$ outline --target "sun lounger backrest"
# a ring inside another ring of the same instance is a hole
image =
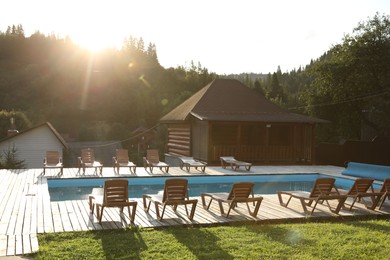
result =
[[[81,158],[84,164],[85,163],[93,163],[95,160],[94,153],[93,149],[89,148],[85,148],[87,149],[82,149],[81,154]]]
[[[252,194],[254,183],[252,182],[242,182],[238,183],[234,183],[232,188],[227,199],[230,200],[234,198],[247,198]]]
[[[116,152],[116,159],[118,163],[127,163],[129,161],[128,152],[126,149],[117,149]]]
[[[150,149],[152,150],[147,150],[147,160],[151,163],[157,163],[161,160],[159,158],[159,154],[158,150],[154,149]]]
[[[163,202],[168,201],[166,200],[172,201],[177,200],[179,201],[184,200],[187,198],[188,184],[188,180],[186,179],[169,179],[165,181],[164,193],[163,198]]]
[[[386,178],[388,179],[385,179],[382,187],[380,191],[381,192],[390,192],[390,178]]]
[[[123,202],[127,201],[128,199],[128,181],[126,180],[106,180],[104,184],[104,202],[108,204],[112,203]]]
[[[328,195],[332,190],[334,186],[335,180],[334,178],[317,178],[315,182],[313,188],[311,192],[310,197],[317,197],[320,195],[324,195],[324,194]]]
[[[58,151],[47,151],[46,154],[46,163],[50,165],[57,164],[60,162],[60,155]]]
[[[359,193],[366,193],[370,187],[371,189],[374,180],[370,178],[362,178],[360,179],[356,179],[353,185],[350,190],[349,189],[348,195],[355,195]]]

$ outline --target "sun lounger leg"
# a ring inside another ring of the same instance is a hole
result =
[[[196,207],[198,201],[197,200],[193,200],[192,203],[191,212],[189,216],[187,212],[187,214],[189,219],[192,220],[193,220],[194,215]]]
[[[99,207],[97,207],[98,217],[99,222],[101,225],[102,218],[104,207],[105,206],[101,206],[101,210],[99,212]]]
[[[354,198],[353,201],[348,210],[351,211],[357,199],[358,198]]]
[[[90,213],[93,214],[94,210],[94,202],[93,204],[94,197],[93,196],[89,196],[89,203]]]
[[[130,206],[127,206],[128,210],[128,211],[130,222],[131,223],[133,224],[134,222],[134,217],[130,210]],[[134,205],[133,207],[133,212],[134,210]]]
[[[280,192],[278,192],[278,197],[280,205],[281,205],[285,207],[287,207],[292,197],[293,196],[290,196],[286,203],[284,203],[282,197],[282,193]],[[287,193],[286,195],[288,195]]]
[[[222,201],[218,200],[218,202],[220,210],[221,215],[224,216],[224,210]],[[230,211],[231,207],[229,207],[229,209],[228,214]]]
[[[370,197],[372,202],[372,205],[370,206],[364,201],[364,197],[363,200],[366,207],[367,208],[371,210],[375,210],[375,209],[380,202],[382,196],[380,195],[374,195]]]
[[[207,194],[201,194],[202,204],[204,209],[205,208],[207,210],[208,210],[210,206],[213,199],[212,198],[212,197]],[[207,206],[206,205],[206,201],[205,197],[208,196],[210,197],[210,200]]]
[[[133,205],[131,219],[130,217],[131,223],[134,223],[135,218],[136,214],[137,205],[136,201]]]
[[[257,217],[258,212],[262,201],[264,199],[261,197],[258,198],[257,197],[255,201],[253,201],[254,205],[254,209],[253,212],[252,212],[248,203],[248,202],[246,203],[247,205],[248,210],[251,216],[256,217]]]
[[[231,210],[232,209],[234,208],[236,204],[234,202],[229,204],[229,207],[227,212],[225,216],[223,206],[221,202],[219,202],[220,212],[221,210],[221,216],[223,216],[227,218],[228,218]]]
[[[305,200],[302,198],[298,199],[300,200],[302,207],[305,213],[307,213],[311,214],[307,209]],[[313,211],[314,209],[316,207],[313,207]]]
[[[338,204],[335,210],[330,209],[333,213],[338,214],[341,209],[344,205],[344,203],[347,198],[348,197],[343,197],[338,200]]]
[[[387,194],[383,195],[382,200],[381,200],[379,205],[379,209],[381,209],[387,197],[386,195]]]
[[[159,203],[155,203],[156,215],[158,220],[162,220],[163,218],[163,216],[165,212],[166,205],[164,202],[163,206],[162,211],[160,216],[159,207]]]
[[[149,195],[143,195],[143,203],[144,209],[147,213],[148,212],[151,204],[151,199]],[[147,199],[149,199],[149,203],[147,203]]]

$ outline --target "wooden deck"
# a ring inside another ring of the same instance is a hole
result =
[[[10,256],[30,253],[38,250],[37,234],[41,233],[113,229],[127,227],[130,223],[127,213],[120,215],[117,209],[105,209],[102,224],[98,224],[96,216],[89,213],[88,200],[79,200],[56,202],[51,202],[48,190],[47,179],[56,174],[57,170],[47,170],[46,176],[42,176],[43,169],[23,169],[21,170],[0,170],[0,256]],[[298,200],[292,200],[288,208],[280,206],[276,195],[262,195],[264,199],[259,210],[258,218],[252,218],[247,212],[245,205],[239,207],[231,213],[229,219],[220,216],[217,204],[213,203],[209,211],[203,210],[200,197],[193,221],[189,221],[182,206],[179,206],[177,213],[168,208],[165,213],[163,222],[156,220],[153,206],[148,214],[144,211],[141,199],[136,199],[138,204],[135,222],[135,226],[146,227],[192,226],[206,226],[239,223],[267,223],[305,220],[309,217],[304,213]],[[301,173],[323,173],[339,177],[342,168],[331,166],[253,166],[250,172],[240,171],[236,172],[218,167],[207,167],[204,174],[194,169],[189,173],[177,167],[171,167],[169,175],[186,176],[193,174],[199,175],[250,174]],[[367,210],[363,204],[357,203],[355,208],[351,212],[344,209],[337,215],[331,213],[325,205],[319,205],[313,214],[309,218],[341,218],[368,216],[390,217],[390,203],[387,201],[382,211],[375,211]],[[62,178],[88,177],[93,175],[93,169],[87,169],[86,176],[78,176],[77,168],[65,168]],[[116,175],[111,167],[103,168],[103,177],[127,177],[131,175],[130,170],[122,168],[120,175]],[[139,166],[137,170],[137,176],[148,176],[152,175]],[[159,170],[155,169],[153,175],[163,176]]]

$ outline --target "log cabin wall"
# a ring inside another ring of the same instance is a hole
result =
[[[191,156],[191,125],[189,124],[169,124],[168,127],[168,140],[167,147],[168,153],[172,155],[183,156]]]

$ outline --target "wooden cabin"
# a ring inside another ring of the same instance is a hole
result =
[[[174,156],[190,156],[205,161],[211,165],[219,163],[219,156],[234,156],[238,159],[258,164],[313,164],[315,160],[315,128],[317,123],[323,123],[328,121],[288,112],[265,98],[264,96],[246,86],[237,80],[231,79],[216,79],[203,88],[159,120],[162,123],[167,124],[168,132],[167,153]]]

